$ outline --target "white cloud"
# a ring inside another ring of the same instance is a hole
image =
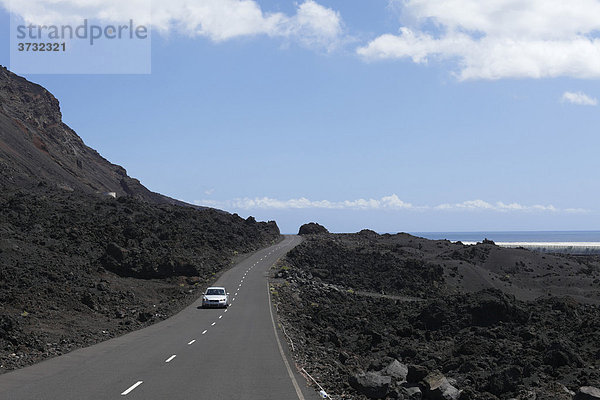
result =
[[[437,210],[450,210],[493,211],[505,212],[512,211],[522,211],[529,212],[533,211],[550,212],[556,212],[561,211],[552,205],[536,205],[528,206],[515,203],[511,203],[507,204],[502,202],[491,203],[481,200],[472,200],[454,204],[444,204],[433,207]]]
[[[316,46],[330,50],[340,41],[343,31],[341,18],[338,12],[323,6],[312,0],[306,0],[297,6],[296,14],[291,16],[281,13],[265,13],[255,0],[171,0],[153,1],[151,11],[149,6],[151,2],[147,0],[26,0],[0,0],[4,7],[13,13],[24,18],[27,23],[40,24],[56,24],[81,22],[84,18],[101,20],[114,23],[126,22],[133,18],[138,24],[152,25],[159,33],[167,34],[174,32],[190,36],[202,36],[218,42],[240,37],[261,35],[291,39],[308,46]]]
[[[559,212],[576,213],[584,213],[588,210],[573,208],[561,210],[551,205],[524,205],[517,203],[509,203],[499,202],[491,203],[480,199],[451,204],[447,203],[435,206],[421,205],[416,205],[403,201],[397,195],[393,194],[379,199],[363,199],[336,201],[324,200],[311,200],[304,197],[293,199],[283,200],[266,197],[258,198],[244,198],[224,201],[210,200],[203,200],[195,201],[195,204],[199,205],[232,210],[274,209],[278,210],[291,209],[319,209],[342,210],[400,210],[423,211],[427,210],[444,211],[479,211],[502,212],[546,212],[555,213]]]
[[[581,92],[565,92],[562,97],[562,101],[578,105],[595,106],[598,104],[598,100],[585,94]]]
[[[260,198],[245,198],[226,201],[221,201],[203,200],[194,202],[198,205],[229,209],[364,209],[389,209],[396,210],[413,208],[412,204],[402,201],[396,194],[378,199],[364,199],[337,201],[321,200],[314,201],[303,197],[295,199],[281,200],[266,197]]]
[[[299,5],[296,16],[291,19],[287,25],[289,34],[295,36],[306,45],[311,46],[316,45],[323,48],[332,49],[340,39],[342,34],[342,27],[341,18],[338,12],[333,11],[332,9],[326,8],[311,0],[309,0]]]
[[[404,0],[394,2],[401,10],[405,24],[397,35],[387,34],[379,36],[365,46],[358,48],[356,52],[367,60],[408,58],[417,63],[426,63],[430,60],[455,61],[459,69],[455,72],[459,79],[537,78],[565,76],[580,78],[600,78],[600,2],[596,0],[530,0],[526,1],[510,0]]]
[[[585,209],[579,208],[568,208],[564,210],[567,213],[578,214],[582,214],[587,213],[590,211]]]

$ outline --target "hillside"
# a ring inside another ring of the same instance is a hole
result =
[[[282,324],[295,349],[293,353],[298,365],[307,369],[337,399],[356,399],[500,399],[572,399],[582,386],[600,387],[600,300],[599,296],[600,262],[597,258],[569,257],[541,254],[522,249],[503,249],[490,242],[470,246],[444,241],[433,241],[405,234],[381,235],[366,230],[356,234],[314,234],[304,236],[304,242],[289,253],[273,272],[272,291]]]
[[[532,300],[549,294],[562,296],[567,295],[583,302],[600,303],[600,259],[549,255],[521,249],[502,248],[490,242],[469,246],[444,240],[429,240],[402,233],[394,235],[387,234],[379,235],[367,229],[356,234],[316,235],[305,236],[306,240],[289,254],[289,258],[298,267],[325,281],[358,290],[379,293],[423,297],[442,294],[473,292],[488,288],[497,289],[523,300]]]
[[[215,280],[240,255],[270,244],[279,239],[279,231],[275,222],[263,223],[211,209],[198,210],[174,205],[155,205],[130,197],[108,198],[41,187],[34,190],[8,190],[0,193],[0,258],[0,373],[125,333],[166,318],[196,299],[205,287]]]
[[[125,169],[106,160],[95,150],[87,146],[77,134],[63,122],[59,102],[48,90],[17,75],[0,66],[0,187],[9,187],[30,188],[41,182],[65,190],[99,194],[114,192],[119,196],[131,196],[154,203],[181,203],[166,196],[152,192],[146,188],[136,179],[128,176]]]
[[[196,299],[205,286],[211,283],[239,257],[279,240],[279,230],[275,222],[257,222],[252,216],[246,219],[219,210],[194,207],[150,191],[137,180],[128,176],[122,167],[112,164],[86,145],[76,133],[63,123],[58,100],[45,89],[0,67],[0,373],[24,366],[137,329],[168,317]],[[106,192],[116,192],[116,198],[106,196]]]

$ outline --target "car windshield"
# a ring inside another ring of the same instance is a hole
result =
[[[225,293],[226,292],[222,289],[208,289],[206,293],[206,295],[224,295]]]

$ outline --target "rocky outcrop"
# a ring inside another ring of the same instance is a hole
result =
[[[388,393],[391,383],[391,377],[382,375],[375,372],[369,372],[365,373],[360,373],[350,376],[350,385],[357,390],[357,392],[364,395],[370,399],[384,399]]]
[[[323,226],[317,223],[311,222],[312,223],[305,224],[300,227],[299,231],[299,235],[311,235],[326,234],[330,232]]]
[[[500,261],[528,254],[529,263],[519,267],[536,271],[554,271],[556,283],[578,281],[582,266],[586,269],[585,276],[598,274],[596,258],[577,258],[580,268],[575,267],[571,258],[527,253],[486,244],[468,247],[443,241],[428,241],[406,235],[378,235],[372,232],[362,232],[357,234],[310,236],[288,254],[274,274],[278,279],[273,293],[280,317],[295,345],[295,359],[308,371],[320,371],[320,382],[330,394],[358,400],[376,397],[387,390],[386,398],[406,399],[505,400],[572,400],[580,386],[599,387],[600,376],[600,306],[576,301],[572,298],[546,295],[534,301],[523,301],[500,285],[474,290],[457,285],[451,260],[470,265],[485,263],[492,269],[509,267],[497,265]],[[530,281],[513,281],[526,292]],[[591,390],[584,388],[578,396],[588,396]],[[513,276],[530,272],[512,269]]]
[[[372,231],[364,230],[355,234],[305,235],[303,243],[288,255],[291,261],[314,276],[334,284],[346,286],[356,290],[385,294],[423,297],[461,292],[476,292],[485,289],[499,290],[520,300],[529,300],[554,294],[561,298],[569,294],[574,300],[600,304],[600,293],[597,289],[600,279],[600,258],[566,257],[542,254],[522,249],[508,249],[489,244],[480,244],[469,246],[441,240],[435,241],[404,234],[378,234]],[[525,318],[518,310],[507,309],[504,300],[494,300],[488,304],[481,304],[481,309],[473,309],[469,312],[479,326],[493,324],[500,320],[507,321],[513,318]],[[556,304],[568,312],[569,304]]]
[[[425,392],[425,398],[431,400],[457,400],[460,395],[460,391],[450,384],[446,377],[438,371],[429,374],[422,380]]]
[[[408,371],[408,367],[404,364],[395,359],[387,366],[384,373],[388,376],[395,378],[398,382],[402,383],[407,381]]]

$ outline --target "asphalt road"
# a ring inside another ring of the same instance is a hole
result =
[[[312,400],[320,397],[296,371],[289,358],[284,356],[287,345],[276,331],[272,321],[267,282],[268,271],[275,261],[300,242],[300,237],[287,236],[281,243],[255,253],[224,273],[215,285],[227,287],[232,305],[227,309],[199,309],[200,299],[173,317],[147,328],[16,371],[0,376],[0,400],[85,399],[157,399],[264,400],[268,399],[289,400]],[[276,337],[277,333],[280,337],[281,347]]]

